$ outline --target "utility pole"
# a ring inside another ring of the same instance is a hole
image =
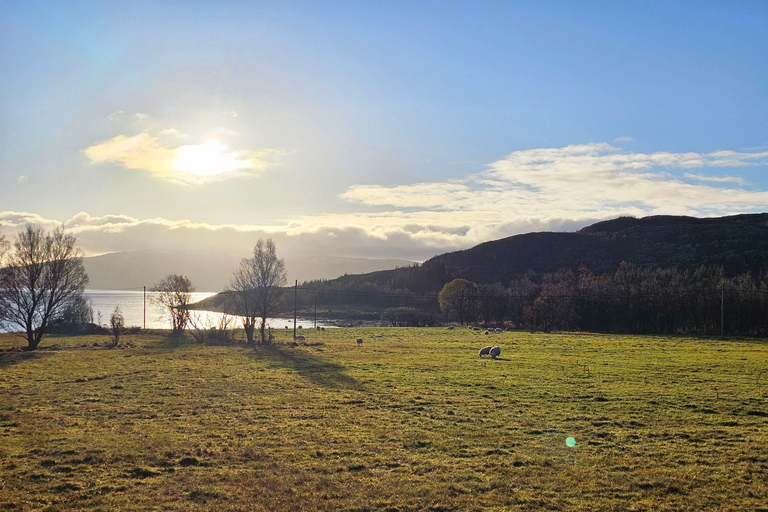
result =
[[[145,331],[146,329],[146,286],[143,286],[143,327]]]
[[[314,300],[314,328],[317,329],[317,295],[315,295]]]
[[[296,338],[297,334],[296,328],[297,318],[297,292],[298,282],[296,279],[295,283],[294,298],[294,339]]]

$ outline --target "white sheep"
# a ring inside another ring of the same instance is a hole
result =
[[[497,328],[496,327],[495,332],[499,333],[503,333],[504,332],[503,329],[499,328]]]
[[[356,342],[360,347],[363,343],[363,339],[359,337],[357,339],[356,337]]]
[[[492,348],[491,346],[487,346],[480,349],[479,353],[479,357],[481,357],[485,355],[490,355]]]
[[[447,329],[449,330],[453,330],[454,328],[454,326],[448,326]]]
[[[495,359],[500,355],[501,351],[501,350],[499,346],[495,346],[490,349],[490,355],[492,359]]]

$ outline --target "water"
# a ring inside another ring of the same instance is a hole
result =
[[[154,293],[147,291],[145,303],[143,291],[103,290],[85,290],[85,296],[93,309],[94,322],[103,325],[109,324],[110,316],[118,304],[124,318],[126,327],[136,326],[144,328],[144,313],[146,304],[146,329],[171,329],[171,322],[167,312],[153,300]],[[200,311],[196,311],[192,314],[199,315],[202,325],[217,325],[222,316],[220,313]],[[275,329],[293,328],[293,319],[285,319],[273,318],[268,320],[267,325]],[[193,292],[192,297],[192,302],[199,301],[216,294],[208,292]],[[307,328],[314,326],[314,321],[306,318],[297,319],[297,324]],[[332,326],[318,321],[318,326],[327,327]],[[237,327],[243,327],[238,318],[235,323]]]
[[[108,324],[110,317],[116,306],[119,306],[127,327],[135,326],[144,327],[144,315],[145,307],[144,292],[140,290],[136,291],[108,290],[86,290],[84,295],[89,302],[93,311],[94,322],[101,325]],[[155,294],[148,291],[146,295],[146,329],[171,329],[171,322],[167,312],[153,300]],[[215,294],[196,292],[192,294],[192,302],[196,302]],[[213,314],[205,312],[209,315]]]

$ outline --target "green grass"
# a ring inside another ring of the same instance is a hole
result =
[[[108,337],[48,337],[36,353],[0,352],[0,510],[297,510],[402,511],[425,510],[768,510],[768,344],[761,340],[720,340],[700,338],[508,333],[489,336],[463,329],[370,328],[305,331],[309,346],[204,346],[160,334],[125,336],[126,347],[108,349]],[[494,343],[503,347],[500,360],[478,359],[478,348]],[[11,348],[13,337],[1,335],[0,348]],[[567,436],[577,439],[573,449],[565,445]]]

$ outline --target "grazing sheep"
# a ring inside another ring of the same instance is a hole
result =
[[[360,347],[363,343],[363,339],[359,337],[357,339],[356,337],[356,342]]]
[[[454,328],[454,326],[448,326],[448,330],[453,330]]]
[[[503,333],[504,332],[503,329],[499,328],[497,328],[496,327],[495,332],[499,333]]]
[[[297,341],[306,341],[306,339],[304,335],[296,335],[298,336],[294,336],[294,340]]]
[[[490,349],[490,355],[492,359],[495,359],[500,355],[501,351],[501,350],[499,346],[495,346]]]
[[[489,334],[489,330],[486,330],[484,333],[484,335],[488,335]]]
[[[483,347],[479,352],[479,357],[481,357],[485,355],[490,355],[492,348],[491,346],[486,346],[488,347]]]

